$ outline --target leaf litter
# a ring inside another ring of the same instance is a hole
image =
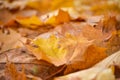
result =
[[[88,1],[84,0],[78,1],[80,0],[63,1],[65,0],[40,0],[42,1],[36,0],[29,0],[21,1],[7,0],[5,1],[0,1],[1,6],[0,7],[0,21],[0,79],[3,80],[61,80],[101,80],[114,80],[120,78],[120,64],[119,62],[120,38],[119,34],[120,30],[120,26],[119,22],[120,22],[119,16],[120,16],[119,12],[120,8],[119,8],[118,4],[120,4],[119,0],[113,1],[102,1],[98,2],[102,5],[97,5],[98,1],[94,0]]]

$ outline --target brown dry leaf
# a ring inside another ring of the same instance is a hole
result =
[[[0,45],[1,50],[0,48],[0,53],[4,51],[9,50],[14,48],[21,47],[24,45],[21,43],[27,41],[26,40],[26,38],[22,37],[20,34],[13,30],[8,28],[9,29],[1,29],[0,32],[0,41],[1,47]],[[23,42],[21,42],[21,41],[22,41]]]
[[[68,64],[68,65],[64,73],[65,74],[66,74],[76,71],[89,68],[90,67],[94,65],[106,57],[107,57],[107,54],[105,52],[105,48],[94,46],[96,45],[93,45],[89,46],[85,52],[82,57],[85,59],[82,61],[75,62],[71,64]]]
[[[115,65],[114,69],[114,73],[116,78],[120,78],[120,74],[119,76],[120,72],[120,65]]]
[[[6,51],[0,55],[0,63],[6,63],[6,56],[4,55],[7,55],[9,60],[14,63],[28,63],[33,62],[36,58],[30,55],[29,56],[29,51],[28,51],[24,48],[16,48],[18,49],[14,49],[7,51]]]
[[[100,21],[96,27],[96,28],[100,28],[98,29],[102,30],[102,32],[103,34],[108,36],[114,34],[112,33],[116,31],[117,23],[116,16],[113,14],[109,14],[111,15],[105,15],[103,19]]]
[[[84,36],[89,40],[94,40],[94,43],[99,44],[101,44],[99,43],[103,41],[103,36],[104,36],[101,31],[102,30],[96,29],[93,27],[89,25],[82,28],[83,37]]]
[[[8,28],[17,27],[18,29],[18,23],[13,19],[10,20],[2,26],[6,27],[4,28]]]
[[[42,25],[43,24],[41,20],[36,16],[33,16],[29,17],[17,17],[16,20],[17,22],[25,27],[35,29]]]
[[[120,47],[120,42],[119,44],[120,38],[118,36],[117,32],[119,32],[115,29],[117,28],[117,23],[118,21],[116,20],[116,16],[112,15],[106,15],[108,16],[104,16],[101,20],[101,22],[100,20],[96,26],[89,26],[89,25],[84,27],[81,29],[84,36],[89,40],[94,40],[94,43],[103,47],[106,47],[107,48],[107,52],[108,54],[112,54],[113,52],[118,51]]]
[[[6,80],[27,80],[26,76],[24,72],[24,66],[21,72],[18,72],[14,64],[8,61],[6,65],[5,76],[6,76]]]
[[[118,33],[117,28],[117,23],[118,21],[116,19],[116,15],[115,17],[112,13],[112,15],[103,16],[105,17],[100,21],[96,27],[97,28],[101,29],[102,30],[102,34],[105,36],[103,36],[104,40],[103,39],[104,43],[104,46],[108,49],[107,52],[109,54],[115,53],[114,52],[119,50],[120,46],[120,38],[118,36],[117,31]]]
[[[16,49],[10,50],[5,52],[0,55],[0,76],[1,76],[1,72],[5,70],[6,66],[6,56],[4,55],[7,55],[9,60],[16,66],[17,71],[22,71],[23,67],[22,69],[22,65],[24,65],[25,73],[27,77],[28,78],[32,79],[35,77],[38,77],[43,79],[43,80],[47,79],[45,78],[48,77],[58,71],[61,67],[55,67],[54,65],[47,62],[46,61],[38,60],[32,55],[31,54],[26,48],[18,48]],[[33,77],[27,76],[31,74],[33,76],[35,76]],[[4,73],[2,73],[3,75],[3,77],[5,77]],[[0,77],[1,80],[2,80],[1,77]]]
[[[113,34],[111,38],[110,38],[108,42],[107,41],[105,47],[107,47],[107,52],[108,54],[112,54],[117,51],[120,50],[120,36],[119,38],[118,34],[114,33],[116,34]]]
[[[2,10],[1,9],[0,14],[1,15],[3,16],[0,16],[0,21],[2,21],[4,25],[5,23],[6,25],[6,21],[7,23],[10,19],[11,21],[11,17],[12,19],[14,15],[11,14],[13,13],[11,13],[7,10]]]
[[[116,34],[116,23],[117,25],[116,17],[115,16],[107,15],[109,16],[104,16],[103,20],[102,18],[101,21],[99,21],[97,25],[95,27],[91,26],[85,26],[82,30],[83,35],[89,39],[90,41],[92,39],[93,41],[94,39],[96,44],[101,44],[101,42],[105,41],[109,41],[109,40],[112,36]]]

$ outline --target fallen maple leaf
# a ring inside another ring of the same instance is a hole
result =
[[[36,16],[33,16],[25,18],[23,17],[17,17],[16,20],[17,22],[25,27],[26,27],[30,28],[35,29],[42,25],[43,24],[41,20]]]
[[[53,35],[52,35],[47,39],[40,38],[32,42],[36,45],[37,45],[40,53],[38,53],[42,55],[40,58],[39,56],[37,57],[36,55],[37,59],[41,59],[42,56],[42,59],[57,65],[57,66],[65,63],[66,61],[64,57],[65,57],[66,53],[66,51],[62,46],[58,45],[59,43],[59,39]],[[44,55],[45,57],[46,58],[43,57]]]
[[[110,54],[114,53],[114,52],[119,50],[119,45],[120,45],[119,41],[120,43],[120,38],[118,37],[117,22],[118,22],[116,18],[116,15],[115,17],[112,13],[111,15],[106,15],[108,16],[105,15],[103,19],[100,21],[96,27],[96,28],[100,28],[98,29],[102,31],[103,38],[102,36],[104,44],[102,45],[105,46],[107,49],[107,53]]]
[[[39,47],[37,48],[36,48],[28,46],[28,49],[32,51],[33,52],[33,56],[34,54],[37,58],[38,59],[42,59],[54,64],[54,65],[59,66],[65,64],[69,64],[69,62],[72,63],[70,62],[78,61],[84,59],[80,56],[84,55],[84,53],[88,46],[91,45],[92,41],[89,41],[85,38],[81,36],[78,37],[80,38],[70,35],[72,34],[67,34],[62,38],[59,37],[59,38],[54,35],[50,36],[47,38],[39,38],[34,40],[33,43]]]

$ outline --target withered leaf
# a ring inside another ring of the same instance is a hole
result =
[[[19,47],[22,47],[24,45],[20,42],[22,41],[25,42],[26,40],[26,38],[22,37],[20,34],[15,31],[11,29],[6,29],[9,30],[9,34],[5,34],[6,32],[6,30],[4,34],[1,29],[0,32],[0,42],[4,44],[2,46],[0,52],[0,53],[7,50]]]

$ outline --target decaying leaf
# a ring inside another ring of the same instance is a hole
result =
[[[20,72],[18,72],[14,64],[8,61],[6,65],[5,76],[6,76],[6,80],[27,80],[27,78],[24,72],[24,65],[22,71]]]
[[[19,71],[21,72],[23,68],[23,64],[24,66],[24,70],[26,71],[24,71],[27,77],[27,78],[33,79],[37,77],[39,78],[36,80],[39,80],[41,77],[43,80],[47,79],[45,78],[48,77],[58,71],[61,67],[55,67],[54,65],[42,60],[37,60],[36,57],[35,57],[29,53],[32,53],[30,52],[25,48],[16,48],[18,49],[14,49],[7,51],[0,55],[0,79],[2,80],[1,77],[1,76],[5,77],[5,75],[3,71],[6,69],[6,56],[4,55],[7,55],[8,59],[9,59],[11,64],[15,64],[14,65],[16,68],[18,73]],[[26,79],[28,80],[30,79]]]

